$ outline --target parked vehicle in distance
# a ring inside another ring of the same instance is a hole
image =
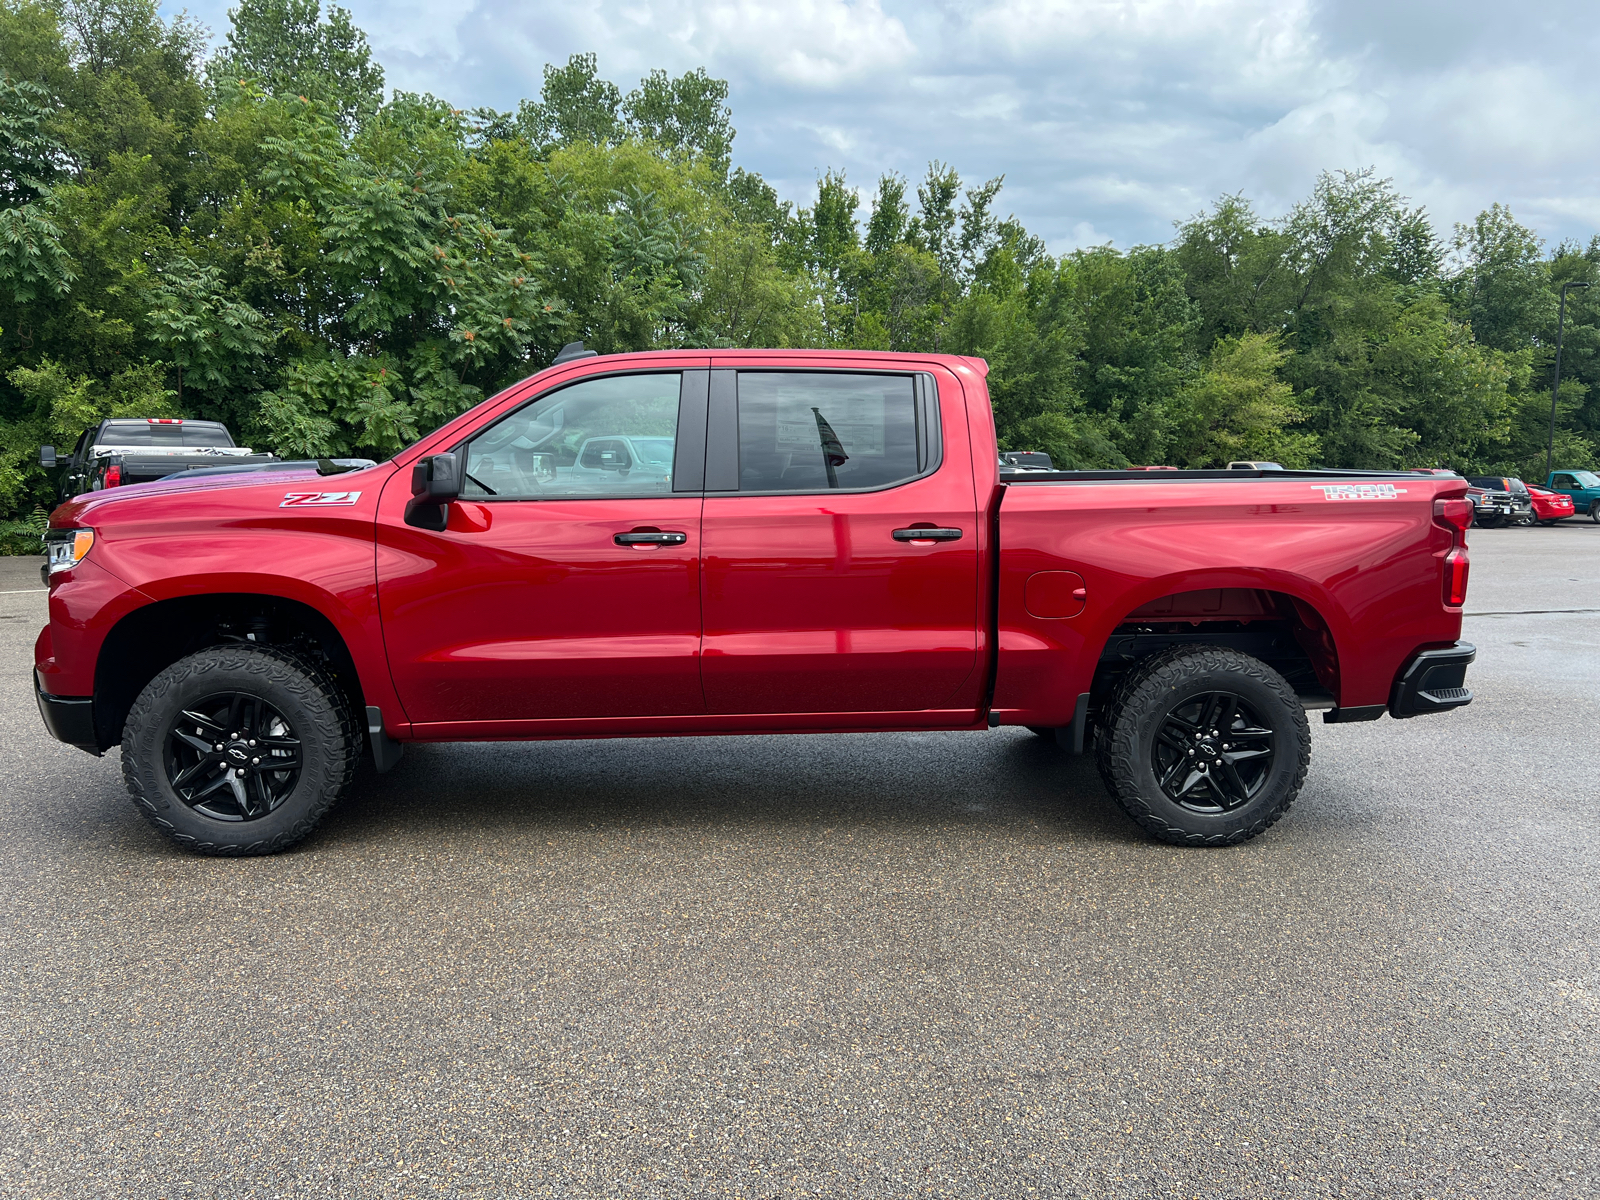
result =
[[[1535,485],[1526,485],[1533,512],[1533,520],[1542,525],[1550,525],[1575,515],[1576,510],[1570,497]]]
[[[1502,523],[1511,515],[1515,507],[1514,497],[1497,490],[1492,491],[1469,483],[1467,495],[1474,507],[1474,520],[1480,527],[1493,527]],[[1462,478],[1458,473],[1448,468],[1412,468],[1409,473],[1442,478]]]
[[[1469,480],[1468,497],[1473,502],[1475,520],[1478,525],[1486,528],[1498,526],[1505,523],[1518,521],[1532,508],[1526,501],[1510,492],[1496,486],[1484,487]]]
[[[1591,471],[1582,469],[1564,469],[1550,472],[1544,485],[1550,490],[1566,495],[1572,502],[1576,512],[1588,514],[1593,522],[1600,523],[1600,477]]]
[[[1008,467],[1014,472],[1037,471],[1049,472],[1056,469],[1049,454],[1041,451],[1001,451],[999,457],[1003,474]]]
[[[1266,461],[1252,461],[1242,460],[1240,461],[1230,461],[1227,465],[1228,469],[1239,470],[1283,470],[1282,464]]]
[[[236,446],[227,427],[219,422],[169,418],[133,419],[107,419],[82,434],[64,464],[53,446],[41,446],[40,464],[48,469],[59,468],[55,490],[60,501],[91,491],[157,480],[198,466],[276,462],[273,454],[256,455],[250,447]]]
[[[1054,471],[1002,476],[983,360],[942,354],[710,349],[583,357],[569,353],[381,463],[325,480],[313,469],[224,473],[83,493],[56,509],[47,536],[50,622],[35,642],[35,698],[52,735],[96,755],[120,744],[125,782],[137,809],[166,837],[205,854],[266,854],[298,843],[349,788],[364,748],[379,772],[394,767],[405,742],[1028,727],[1071,753],[1093,752],[1111,796],[1152,837],[1188,846],[1232,845],[1262,833],[1286,812],[1306,778],[1311,710],[1336,723],[1441,713],[1472,701],[1464,679],[1475,649],[1459,640],[1469,569],[1465,480],[1362,471]],[[585,468],[586,449],[636,456],[671,429],[672,469],[623,481],[617,457]]]
[[[1514,524],[1531,524],[1534,519],[1534,512],[1526,484],[1518,478],[1480,476],[1468,478],[1469,489],[1478,489],[1498,505],[1510,504],[1510,511],[1503,514],[1501,519]]]

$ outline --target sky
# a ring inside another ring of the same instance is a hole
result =
[[[347,0],[393,87],[432,92],[462,107],[514,109],[519,98],[538,96],[544,65],[592,50],[603,74],[627,92],[652,67],[678,74],[699,66],[730,83],[737,164],[762,173],[786,199],[806,203],[825,169],[843,170],[867,203],[884,171],[920,180],[932,159],[947,162],[970,183],[1005,175],[998,211],[1015,215],[1056,252],[1109,242],[1121,247],[1170,240],[1175,223],[1238,191],[1266,217],[1277,217],[1310,192],[1320,171],[1373,167],[1429,212],[1441,236],[1498,200],[1552,244],[1600,232],[1600,20],[1595,0],[1057,0],[581,0]],[[223,37],[226,2],[191,0],[189,11]]]

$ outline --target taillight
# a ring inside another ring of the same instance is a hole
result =
[[[1451,607],[1461,607],[1465,603],[1469,571],[1469,559],[1466,547],[1466,535],[1474,520],[1474,507],[1470,499],[1434,499],[1434,520],[1452,531],[1452,548],[1442,560],[1442,590],[1444,603]]]
[[[1459,532],[1458,544],[1465,545],[1465,536],[1474,519],[1474,507],[1469,499],[1460,498],[1456,499],[1435,499],[1434,504],[1434,514],[1436,521]]]
[[[121,485],[122,481],[122,469],[120,465],[111,465],[106,471],[103,482],[103,486],[108,487]]]
[[[1448,552],[1443,561],[1443,598],[1446,605],[1452,607],[1462,607],[1466,597],[1470,563],[1467,552],[1464,548],[1455,548]]]

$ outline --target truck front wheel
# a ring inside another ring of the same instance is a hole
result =
[[[334,683],[314,663],[274,647],[240,644],[208,648],[181,660],[158,674],[136,699],[125,724],[122,746],[123,776],[136,807],[156,829],[184,848],[211,855],[262,855],[284,850],[304,839],[351,783],[361,746],[349,704]]]
[[[1309,730],[1303,706],[1285,679],[1264,662],[1221,647],[1184,646],[1151,656],[1129,672],[1118,689],[1096,751],[1102,777],[1120,807],[1156,838],[1176,845],[1231,846],[1261,834],[1287,811],[1303,784],[1309,761]]]

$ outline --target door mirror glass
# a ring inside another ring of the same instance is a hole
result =
[[[55,448],[49,445],[45,445],[41,447],[40,458],[40,466],[47,468],[54,468],[57,464],[57,458]]]

